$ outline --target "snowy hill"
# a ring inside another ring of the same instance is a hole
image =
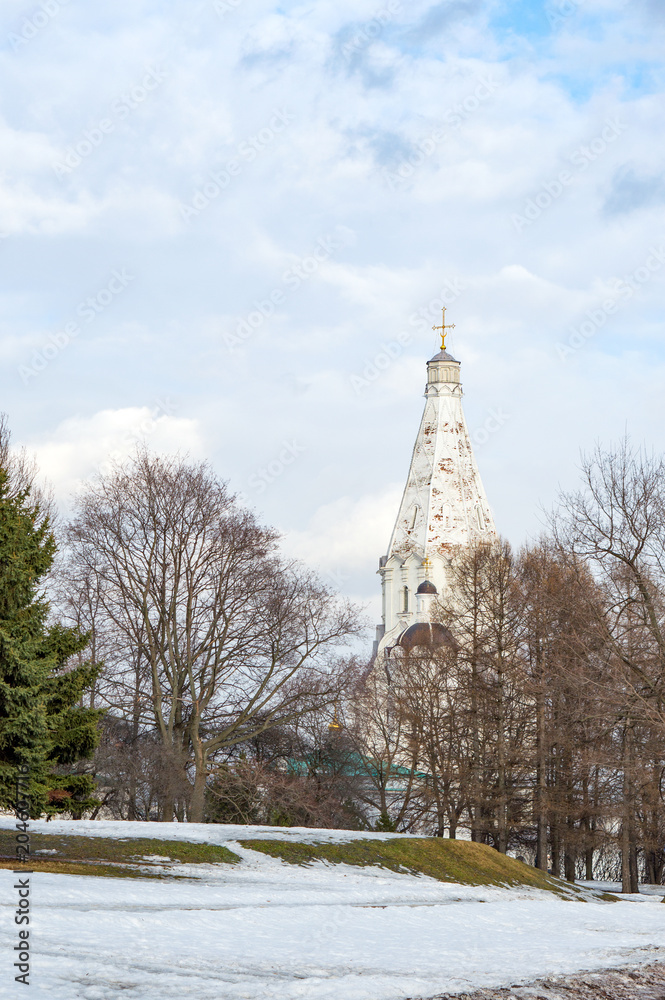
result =
[[[83,877],[37,871],[33,876],[33,992],[57,1000],[115,1000],[118,996],[146,1000],[251,998],[261,1000],[399,1000],[524,982],[547,975],[644,963],[665,957],[665,911],[660,894],[644,894],[614,903],[587,897],[574,902],[538,888],[461,885],[398,871],[313,861],[303,868],[241,845],[240,840],[276,840],[288,844],[348,844],[361,839],[379,842],[396,839],[393,835],[265,828],[63,821],[31,824],[33,834],[117,838],[131,848],[132,838],[223,845],[241,860],[235,863],[173,865],[168,871],[187,878],[177,881]],[[7,919],[0,930],[6,955],[12,951],[14,929]],[[12,907],[11,873],[3,870],[3,907]],[[7,817],[0,824],[8,832],[14,823]],[[163,853],[150,860],[158,871]]]

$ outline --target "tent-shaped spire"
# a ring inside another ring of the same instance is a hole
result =
[[[443,554],[455,546],[466,545],[479,536],[495,534],[494,524],[475,460],[462,408],[462,388],[460,382],[460,364],[445,351],[441,351],[428,364],[428,378],[425,409],[416,441],[404,493],[388,550],[388,558],[394,555],[405,558],[412,553],[420,554],[423,559]]]
[[[462,389],[460,381],[460,364],[445,349],[446,322],[444,310],[443,327],[443,349],[428,362],[425,409],[416,441],[405,488],[387,554],[380,562],[383,590],[383,624],[379,629],[380,647],[385,647],[403,630],[423,617],[423,612],[415,598],[419,585],[428,577],[442,595],[447,591],[449,559],[454,550],[478,540],[489,541],[496,536],[495,526],[476,464],[462,407]]]

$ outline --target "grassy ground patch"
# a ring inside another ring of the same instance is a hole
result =
[[[151,839],[120,839],[33,833],[30,838],[31,856],[25,867],[33,870],[109,877],[160,878],[182,877],[167,870],[176,864],[233,864],[241,861],[238,856],[223,846],[176,841]],[[0,868],[21,867],[15,863],[15,834],[11,831],[0,831]],[[167,869],[151,873],[151,868]],[[48,854],[38,853],[47,850]]]
[[[45,872],[62,874],[104,877],[172,880],[186,878],[184,876],[146,871],[141,868],[115,864],[108,864],[101,862],[72,862],[52,860],[33,859],[28,863],[20,865],[0,859],[0,869],[10,869],[14,871]]]
[[[530,886],[565,895],[580,893],[580,889],[557,880],[534,868],[501,854],[487,846],[470,842],[435,838],[373,840],[358,840],[341,843],[306,844],[268,840],[241,840],[242,846],[271,856],[292,864],[307,865],[317,860],[360,866],[384,867],[393,871],[427,875],[442,881],[471,885]]]

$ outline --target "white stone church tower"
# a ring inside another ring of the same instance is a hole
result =
[[[438,594],[448,591],[450,556],[455,550],[476,540],[491,540],[496,537],[496,530],[474,457],[462,407],[461,366],[445,349],[446,324],[444,311],[442,329],[442,350],[428,362],[425,409],[416,441],[406,485],[387,554],[380,561],[383,596],[383,623],[378,627],[375,651],[381,659],[398,645],[407,650],[419,645],[438,644],[435,633],[443,627],[429,625],[430,609]]]

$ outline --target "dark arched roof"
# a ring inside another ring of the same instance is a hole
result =
[[[437,595],[438,591],[435,585],[428,580],[424,580],[417,589],[416,594],[422,594]]]
[[[452,648],[457,648],[449,629],[439,623],[421,622],[408,627],[398,638],[396,645],[401,647],[407,654],[418,647],[424,647],[432,649],[448,646]]]

